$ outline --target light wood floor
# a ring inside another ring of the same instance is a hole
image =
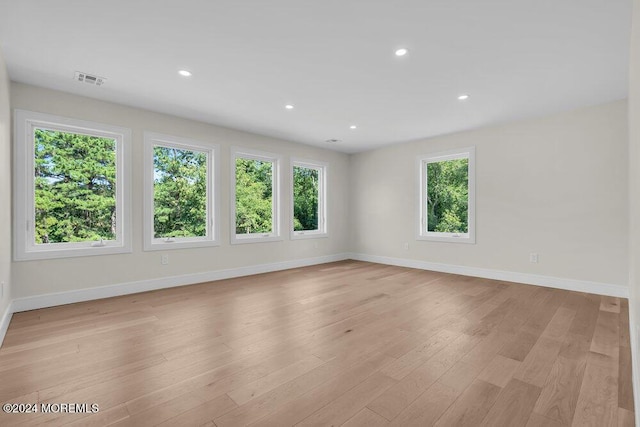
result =
[[[391,426],[633,426],[633,406],[627,300],[545,288],[350,261],[14,314],[0,355],[0,402],[98,403],[98,414],[18,415],[0,413],[0,425],[67,425],[203,425],[223,427],[245,425],[276,426],[300,425]]]

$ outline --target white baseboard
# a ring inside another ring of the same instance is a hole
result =
[[[5,311],[0,319],[0,347],[1,347],[7,331],[13,314],[12,301],[10,301]]]
[[[435,263],[423,261],[354,253],[344,253],[333,255],[287,261],[177,276],[166,277],[77,290],[53,293],[13,299],[0,320],[0,346],[5,335],[13,313],[30,310],[149,291],[173,287],[277,271],[350,259],[427,270],[535,285],[603,295],[628,298],[629,290],[625,286],[537,275],[480,268]],[[637,337],[632,336],[632,342]]]
[[[581,292],[617,297],[629,298],[629,290],[627,286],[546,276],[473,267],[436,263],[424,261],[355,253],[351,253],[350,258],[356,260],[427,270],[506,281]]]
[[[159,278],[85,289],[53,293],[13,299],[12,313],[86,301],[112,297],[173,287],[206,282],[264,273],[327,263],[349,259],[349,253],[331,255],[287,261],[221,270],[184,275]]]

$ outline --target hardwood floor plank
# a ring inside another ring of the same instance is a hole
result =
[[[557,340],[544,337],[541,337],[537,342],[520,366],[514,375],[514,378],[539,387],[543,387],[561,348],[562,343]]]
[[[586,365],[587,352],[581,359],[568,359],[563,357],[559,357],[554,364],[534,409],[534,412],[556,421],[564,425],[570,425],[574,415]]]
[[[615,313],[620,313],[620,298],[604,296],[601,298],[600,310]]]
[[[619,349],[619,339],[618,322],[619,314],[601,310],[598,315],[596,327],[594,333],[590,350],[593,352],[615,357],[617,357]]]
[[[242,405],[255,398],[269,391],[278,386],[296,378],[321,365],[325,362],[315,356],[310,356],[256,380],[242,387],[233,389],[227,393],[232,400],[238,405]]]
[[[570,328],[571,323],[576,314],[574,310],[559,307],[536,343],[524,360],[519,368],[513,377],[538,387],[543,387],[562,347],[563,341]]]
[[[563,427],[566,425],[561,423],[543,416],[537,413],[533,412],[530,417],[525,427]]]
[[[381,372],[392,378],[399,380],[403,378],[445,347],[449,343],[453,341],[459,335],[451,331],[443,330],[428,340],[422,345],[408,352],[385,367]]]
[[[160,426],[169,427],[174,426],[199,426],[210,422],[215,427],[212,420],[238,407],[227,395],[222,395],[217,398],[205,402],[200,405],[178,414],[157,425]]]
[[[30,311],[14,315],[0,351],[0,402],[95,402],[101,406],[98,414],[0,414],[0,425],[208,425],[214,427],[241,425],[284,426],[297,424],[332,425],[518,425],[631,425],[634,417],[628,300],[528,285],[355,261],[332,263]]]
[[[357,386],[340,396],[336,396],[331,402],[295,425],[302,426],[315,426],[338,425],[342,424],[366,406],[369,402],[375,398],[396,382],[393,378],[378,372],[368,378]]]
[[[504,345],[499,354],[507,358],[522,362],[529,353],[538,340],[539,334],[532,333],[524,330],[520,330],[514,339]]]
[[[618,408],[617,425],[619,427],[635,427],[635,416],[634,412],[629,411],[623,408]]]
[[[94,426],[97,427],[115,424],[124,420],[128,419],[129,415],[125,405],[119,405],[105,411],[101,411],[97,413],[72,422],[67,425],[75,427],[90,427]]]
[[[478,379],[500,387],[505,387],[521,364],[521,362],[498,355],[496,355],[492,362],[482,371],[478,377]]]
[[[481,341],[482,337],[471,337],[463,334],[429,360],[387,390],[379,397],[369,404],[368,407],[388,420],[392,420],[413,402],[417,398],[429,388],[459,360],[469,351]]]
[[[318,405],[323,406],[331,401],[336,390],[344,392],[358,384],[392,360],[388,356],[378,353],[357,364],[354,368],[350,370],[350,365],[338,360],[326,363],[291,381],[284,384],[257,398],[252,400],[227,414],[213,420],[218,427],[244,425],[251,424],[259,420],[261,425],[291,425],[319,409]],[[306,394],[317,388],[316,393],[322,393],[326,395],[324,403],[320,401],[315,394]],[[261,419],[273,414],[273,422]],[[302,400],[306,403],[310,409],[303,410]],[[341,370],[335,369],[342,366]]]
[[[620,300],[620,311],[618,327],[619,331],[618,378],[618,406],[632,412],[634,411],[634,400],[632,378],[632,362],[629,323],[629,309],[627,299]]]
[[[589,294],[582,294],[582,302],[579,307],[576,315],[569,329],[569,333],[586,336],[587,337],[592,338],[597,322],[600,304],[600,298],[594,299],[590,298]]]
[[[472,383],[436,422],[434,426],[443,427],[449,426],[470,427],[474,427],[479,425],[485,417],[499,395],[502,388],[481,380],[477,380]]]
[[[341,400],[342,395],[356,387],[361,383],[368,380],[370,376],[378,376],[380,368],[386,365],[391,359],[385,358],[376,361],[368,366],[362,366],[355,370],[345,371],[345,375],[341,375],[312,388],[307,392],[294,397],[288,400],[277,408],[273,408],[269,415],[258,420],[255,425],[266,426],[270,426],[293,425],[307,417],[322,408],[332,403],[336,399]],[[383,382],[388,379],[383,378],[379,381]],[[381,386],[382,390],[388,386]],[[381,352],[379,356],[383,356]]]
[[[454,401],[461,394],[456,390],[443,384],[438,381],[423,393],[394,419],[389,425],[396,427],[421,427],[433,425]]]
[[[388,425],[388,420],[369,409],[365,408],[360,411],[354,416],[341,426],[346,427],[383,427]]]
[[[485,418],[482,424],[483,427],[496,426],[510,426],[525,425],[528,421],[540,393],[540,388],[513,378],[501,391],[494,404]]]
[[[619,347],[618,364],[618,406],[632,412],[634,409],[634,400],[632,378],[632,369],[631,352],[630,347]]]
[[[617,363],[613,357],[591,352],[587,358],[587,363],[574,417],[571,426],[596,426],[600,427],[615,426],[617,422],[618,404]]]

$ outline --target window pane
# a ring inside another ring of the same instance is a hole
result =
[[[269,233],[273,231],[272,217],[273,213],[273,162],[240,158],[236,158],[236,234]]]
[[[114,240],[116,235],[116,141],[113,139],[45,129],[35,129],[34,135],[35,203],[35,244],[93,241],[101,239]]]
[[[294,226],[294,231],[318,230],[319,196],[319,170],[316,169],[294,166],[293,171]]]
[[[203,237],[207,235],[207,155],[202,152],[159,146],[154,146],[154,238],[173,237]]]
[[[468,233],[468,171],[469,162],[468,158],[437,162],[427,163],[427,231],[434,232]]]

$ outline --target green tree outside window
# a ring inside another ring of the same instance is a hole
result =
[[[469,172],[469,158],[427,163],[427,232],[468,233],[468,194]]]
[[[116,141],[109,138],[44,129],[34,129],[35,214],[35,244],[77,242],[114,239],[116,234]]]
[[[236,234],[272,233],[273,229],[273,162],[241,158],[237,158],[235,167],[236,181]]]
[[[207,155],[201,152],[161,146],[155,146],[154,151],[154,238],[177,237],[203,237],[207,235]]]
[[[294,166],[293,173],[294,231],[299,231],[318,230],[319,218],[319,186],[320,172],[316,169],[298,166]]]

